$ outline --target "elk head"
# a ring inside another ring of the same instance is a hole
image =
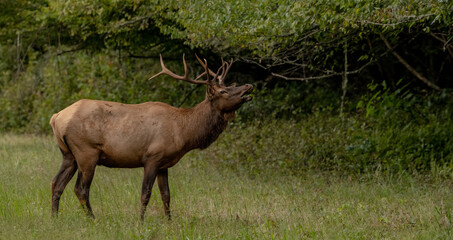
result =
[[[232,58],[229,62],[222,60],[222,66],[219,67],[216,73],[208,68],[206,59],[202,60],[196,56],[197,60],[203,67],[205,71],[193,80],[189,76],[187,65],[183,56],[183,61],[185,73],[184,76],[177,75],[165,67],[162,57],[160,54],[160,59],[162,71],[148,79],[152,79],[162,74],[166,74],[176,79],[189,82],[195,84],[204,84],[207,86],[206,95],[207,100],[211,102],[212,106],[218,111],[224,114],[234,114],[234,111],[240,108],[243,103],[250,101],[252,97],[248,95],[252,92],[253,88],[252,84],[247,84],[237,87],[235,83],[227,87],[224,82],[233,62]],[[206,76],[206,80],[197,80],[203,77]]]

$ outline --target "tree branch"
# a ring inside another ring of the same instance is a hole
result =
[[[392,23],[381,23],[364,20],[358,22],[364,24],[362,23],[373,25],[389,27],[395,27],[395,26],[409,22],[414,22],[436,15],[433,13],[429,13],[431,14],[417,15],[412,15],[403,17],[399,19],[400,21]]]
[[[451,39],[447,41],[447,39],[446,41],[442,35],[442,38],[435,35],[434,33],[430,32],[430,35],[444,44],[443,46],[444,52],[446,49],[452,58],[453,58],[453,50],[451,48],[449,44],[449,42]]]
[[[84,45],[80,45],[76,47],[76,48],[68,50],[61,51],[56,54],[58,56],[68,53],[79,51],[85,49],[85,46]],[[61,45],[59,41],[59,48],[61,48]]]
[[[144,20],[151,18],[147,16],[141,16],[143,17],[138,17],[134,19],[128,21],[122,22],[117,23],[117,24],[114,26],[118,28],[123,27],[130,25],[132,25],[138,22],[140,22]]]
[[[287,80],[307,81],[310,80],[322,79],[334,76],[342,75],[342,73],[335,73],[318,76],[310,77],[298,78],[300,77],[288,77],[275,73],[272,72],[271,75],[277,77]]]
[[[271,75],[275,77],[281,78],[285,80],[292,81],[305,81],[322,79],[331,77],[336,76],[343,76],[347,75],[358,74],[370,65],[376,62],[380,59],[385,56],[389,53],[394,51],[395,48],[399,46],[399,43],[394,46],[389,48],[384,52],[369,61],[360,67],[354,70],[350,71],[346,70],[341,72],[329,71],[324,71],[324,75],[305,77],[305,73],[303,77],[289,77],[284,75],[289,74],[291,72],[281,73],[276,73],[271,71]],[[278,58],[277,61],[273,60],[278,63],[270,64],[262,64],[260,61],[252,59],[240,58],[241,61],[248,63],[254,64],[261,68],[265,70],[269,70],[274,67],[283,65],[287,64],[292,65],[296,65],[303,68],[306,64],[299,64],[295,63],[295,60],[286,60],[282,58]],[[320,71],[322,69],[317,69]],[[414,38],[418,35],[417,34]]]
[[[198,88],[199,87],[202,85],[198,84],[196,86],[195,84],[195,88],[194,86],[189,93],[183,98],[183,100],[179,103],[178,108],[182,106],[185,102]]]
[[[423,82],[428,86],[436,90],[442,90],[438,86],[430,81],[424,77],[419,73],[408,63],[399,55],[396,51],[392,50],[392,54],[399,60],[401,64],[403,64],[406,68],[410,72],[416,77]],[[385,37],[381,34],[379,34],[381,38],[389,50],[393,48],[391,46]]]
[[[348,42],[346,42],[344,48],[344,72],[342,84],[342,92],[340,108],[340,112],[341,116],[343,114],[344,106],[344,100],[347,92],[348,76],[348,54]]]
[[[346,75],[357,74],[370,65],[378,60],[380,58],[376,58],[368,62],[357,69],[352,71],[347,71],[347,68],[345,68],[345,71],[341,72],[334,72],[327,74],[318,76],[306,77],[301,77],[303,78],[297,77],[287,77],[280,74],[274,73],[272,71],[271,75],[277,77],[282,78],[286,80],[293,80],[304,81],[320,79],[326,78],[334,76],[342,76]],[[382,53],[379,57],[382,57],[387,54],[390,50],[385,51],[387,52]]]

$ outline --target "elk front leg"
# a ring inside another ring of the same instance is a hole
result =
[[[168,169],[161,169],[160,171],[159,169],[157,176],[157,180],[164,208],[165,213],[169,220],[171,219],[170,208],[170,192],[168,182]]]
[[[144,170],[144,174],[142,186],[141,199],[141,206],[140,217],[141,221],[143,221],[145,212],[150,199],[152,189],[157,173],[157,169],[155,166],[151,166],[151,164],[147,165],[145,165]]]

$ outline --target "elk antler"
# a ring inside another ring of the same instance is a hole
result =
[[[219,78],[219,84],[222,86],[224,86],[224,83],[226,76],[228,73],[234,61],[232,58],[229,63],[224,61],[222,57],[222,68],[224,69],[220,77]],[[225,69],[226,67],[226,71]]]
[[[162,55],[160,55],[160,59],[162,70],[162,71],[151,77],[147,80],[150,80],[154,78],[163,74],[166,74],[172,77],[173,78],[184,81],[196,84],[210,84],[209,77],[207,81],[196,81],[200,78],[206,74],[206,72],[198,76],[195,80],[190,79],[188,72],[187,65],[185,61],[184,54],[183,55],[183,61],[185,74],[182,76],[175,74],[165,67],[163,60]],[[207,72],[207,67],[205,67],[205,69]],[[207,66],[207,61],[205,65]]]
[[[220,86],[224,86],[224,81],[229,70],[234,61],[231,59],[229,63],[223,60],[223,57],[222,60],[222,66],[218,69],[217,73],[215,73],[207,67],[207,63],[206,59],[202,59],[205,61],[203,62],[196,54],[196,57],[199,63],[205,68],[206,72],[205,72],[201,75],[198,77],[204,76],[207,72],[213,77],[215,77],[212,79],[217,79],[219,80],[219,84]],[[222,72],[219,76],[220,71],[222,71]],[[208,79],[209,81],[209,76]]]
[[[206,70],[192,81],[189,76],[187,65],[185,61],[184,54],[183,55],[183,61],[185,73],[183,77],[172,72],[167,68],[165,66],[163,60],[162,55],[160,55],[160,59],[162,71],[149,78],[148,80],[152,79],[163,74],[166,74],[176,79],[196,84],[210,84],[217,79],[219,80],[219,85],[224,87],[224,81],[229,70],[233,62],[233,58],[229,63],[222,59],[222,66],[218,69],[216,73],[215,73],[207,67],[207,62],[205,58],[203,62],[196,54],[196,58],[203,67]],[[202,81],[197,80],[206,75],[207,79],[208,80]],[[213,76],[213,79],[210,79],[209,76]],[[219,75],[220,71],[222,73]]]

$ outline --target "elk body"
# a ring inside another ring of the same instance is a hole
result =
[[[156,178],[166,214],[170,219],[170,193],[168,183],[168,169],[174,165],[189,151],[193,149],[203,149],[209,146],[225,128],[227,124],[234,116],[234,112],[244,103],[252,99],[248,94],[254,89],[249,83],[242,86],[225,86],[224,81],[232,62],[223,62],[216,74],[208,68],[206,60],[202,61],[196,57],[206,71],[195,79],[189,77],[187,67],[183,56],[185,75],[180,77],[167,69],[164,64],[161,56],[162,71],[151,78],[166,74],[176,79],[196,84],[203,84],[207,86],[206,99],[193,108],[176,108],[161,102],[149,102],[138,104],[125,104],[107,101],[89,100],[80,100],[52,116],[49,122],[52,128],[63,157],[60,169],[51,183],[52,203],[52,214],[58,213],[60,199],[65,187],[78,170],[74,191],[82,206],[90,216],[94,217],[89,199],[89,192],[97,164],[113,168],[131,168],[144,167],[144,173],[141,194],[141,206],[140,217],[143,221],[146,208],[149,201],[153,185]],[[197,80],[206,75],[207,80]]]

